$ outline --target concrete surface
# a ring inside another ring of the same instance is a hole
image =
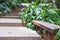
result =
[[[40,35],[39,35],[34,31],[25,27],[0,27],[0,37],[40,37]]]
[[[0,23],[22,23],[21,19],[16,19],[4,18],[0,18]]]

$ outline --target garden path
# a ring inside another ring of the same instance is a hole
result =
[[[0,21],[0,40],[41,40],[41,36],[40,35],[35,32],[37,31],[34,31],[25,27],[25,25],[24,27],[20,18],[19,20],[19,17],[15,15],[16,16],[6,15],[5,16],[1,16]]]

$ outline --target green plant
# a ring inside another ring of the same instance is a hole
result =
[[[59,8],[60,10],[60,0],[55,0],[55,3],[58,9]]]
[[[56,9],[54,8],[52,3],[46,4],[46,3],[44,3],[42,4],[42,3],[35,4],[36,2],[35,3],[32,3],[28,7],[24,8],[24,10],[23,10],[19,13],[20,14],[20,16],[22,18],[22,23],[26,23],[28,25],[27,28],[31,28],[31,29],[34,29],[36,27],[32,26],[32,20],[42,20],[42,21],[45,21],[53,24],[55,24],[60,26],[60,9]],[[60,31],[57,33],[59,36],[56,37],[60,38],[60,33],[59,33]],[[59,34],[58,33],[59,33]]]
[[[49,3],[49,0],[41,0],[41,3]]]
[[[19,0],[7,0],[8,4],[9,2],[9,7],[14,8],[17,6],[21,5],[20,4]]]
[[[55,37],[56,40],[60,40],[60,28],[59,31],[58,31],[56,36]]]
[[[2,3],[0,3],[0,15],[5,14],[11,12],[10,8],[6,5],[8,3],[4,2]]]
[[[21,12],[20,15],[21,15],[23,21],[22,21],[24,23],[26,22],[26,23],[32,23],[32,20],[42,20],[48,22],[56,24],[56,23],[54,23],[55,22],[55,19],[53,20],[54,17],[57,19],[57,17],[60,18],[58,14],[56,11],[54,11],[54,9],[52,9],[52,4],[39,4],[39,5],[31,4],[31,5],[24,9],[24,11]],[[55,16],[53,17],[53,16]],[[55,10],[56,10],[56,9]],[[58,21],[58,20],[57,21]],[[59,24],[59,23],[58,24]]]
[[[3,2],[7,0],[5,0],[0,0],[0,2]]]
[[[17,7],[18,6],[20,6],[20,1],[18,0],[4,0],[6,1],[2,0],[1,2],[0,0],[0,15],[6,14],[12,11],[10,10],[13,9]]]

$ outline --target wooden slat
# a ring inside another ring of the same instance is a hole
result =
[[[49,32],[54,33],[58,32],[57,31],[60,27],[60,26],[59,26],[52,24],[42,21],[37,21],[33,20],[33,24],[37,26],[46,30]]]

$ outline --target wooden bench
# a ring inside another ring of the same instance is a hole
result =
[[[60,26],[59,26],[49,23],[43,21],[39,21],[33,20],[33,24],[37,27],[35,28],[42,31],[44,31],[44,34],[41,34],[42,38],[44,38],[44,40],[55,40],[56,32],[57,34],[59,27],[60,29]]]

